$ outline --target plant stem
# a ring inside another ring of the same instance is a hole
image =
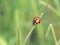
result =
[[[50,27],[53,35],[53,36],[55,43],[55,45],[59,45],[58,44],[56,37],[53,26],[52,24],[49,24],[48,31],[47,29],[46,36],[46,40],[50,31]]]
[[[50,5],[48,3],[48,8],[52,10],[56,15],[60,17],[60,15],[57,10]],[[39,1],[39,3],[47,7],[47,3],[46,3],[43,1]]]
[[[54,37],[55,45],[58,45],[56,37],[53,26],[51,23],[50,25],[53,36]]]
[[[35,27],[35,25],[33,25],[33,26],[26,37],[23,44],[24,45],[26,44],[26,42],[30,36]]]

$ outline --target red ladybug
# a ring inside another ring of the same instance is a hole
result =
[[[36,24],[40,24],[41,18],[40,17],[36,17],[34,18],[33,19],[33,25]]]

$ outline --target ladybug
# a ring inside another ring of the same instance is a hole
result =
[[[33,19],[33,25],[38,24],[40,24],[41,18],[40,17],[36,17],[34,18]]]

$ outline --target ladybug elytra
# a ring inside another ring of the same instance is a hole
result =
[[[40,17],[36,17],[34,18],[33,19],[33,25],[36,24],[40,24],[41,18]]]

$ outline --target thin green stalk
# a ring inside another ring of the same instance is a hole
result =
[[[33,26],[26,37],[23,43],[23,45],[25,45],[27,41],[31,34],[35,27],[35,25],[33,25]]]
[[[52,24],[50,24],[51,30],[54,38],[55,44],[55,45],[59,45],[58,44],[55,33],[54,29]]]
[[[56,15],[60,17],[60,15],[57,10],[52,7],[52,6],[48,4],[48,8],[52,10]],[[47,7],[47,3],[46,3],[43,1],[39,1],[39,3]]]
[[[55,43],[55,45],[59,45],[58,44],[56,37],[53,26],[52,24],[49,24],[48,31],[47,29],[46,36],[46,40],[50,31],[50,29],[51,29],[53,36]]]

